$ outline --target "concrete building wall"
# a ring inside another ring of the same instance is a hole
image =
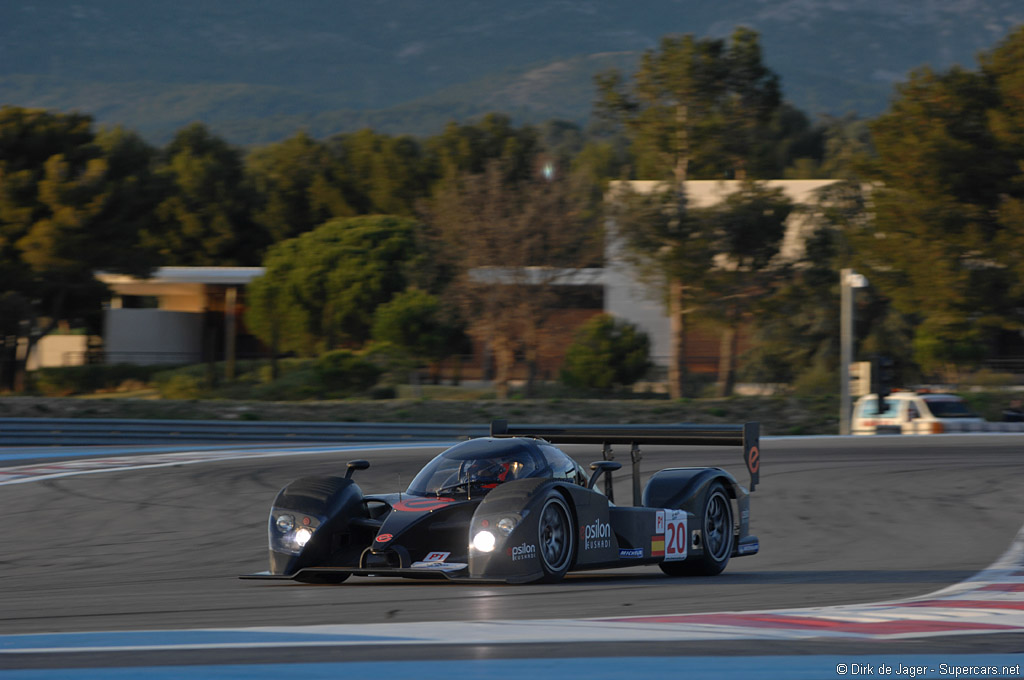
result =
[[[26,365],[27,370],[35,370],[39,368],[79,365],[84,363],[89,338],[85,335],[62,335],[50,334],[42,338],[35,346],[31,355],[28,359]]]
[[[106,310],[104,321],[104,343],[107,363],[133,363],[140,364],[198,362],[202,360],[203,315],[199,313],[168,311],[163,309],[115,309]]]

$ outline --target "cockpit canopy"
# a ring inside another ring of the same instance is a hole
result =
[[[460,443],[444,451],[427,464],[413,480],[407,491],[410,495],[425,496],[460,495],[480,495],[502,483],[525,478],[548,478],[565,479],[574,483],[586,485],[586,476],[581,466],[556,447],[540,440],[525,438],[479,438]]]

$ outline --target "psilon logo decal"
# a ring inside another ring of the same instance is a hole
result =
[[[416,498],[401,501],[393,506],[393,510],[404,512],[430,512],[444,507],[449,504],[454,502],[454,498],[439,497],[437,498]]]
[[[385,543],[390,541],[394,538],[392,534],[387,533],[385,534],[381,534],[376,537],[376,542]]]
[[[514,546],[507,548],[507,553],[511,558],[512,561],[517,561],[536,558],[537,553],[535,545],[525,543],[519,546]]]
[[[598,517],[594,522],[580,527],[580,537],[583,543],[583,549],[590,549],[611,548],[611,528],[609,523],[603,522]]]

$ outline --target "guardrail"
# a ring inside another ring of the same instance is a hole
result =
[[[877,434],[881,435],[908,434],[1005,433],[1024,433],[1024,422],[1003,422],[999,421],[989,422],[958,422],[950,420],[941,422],[935,421],[920,421],[916,420],[900,424],[871,426],[871,428],[854,430],[854,434]]]
[[[947,420],[940,423],[911,421],[913,422],[903,424],[902,433],[907,434],[931,434],[936,433],[937,426],[941,427],[938,433],[986,433],[1009,432],[1024,433],[1024,422],[959,422]]]
[[[283,422],[182,420],[0,418],[0,446],[182,444],[324,443],[351,442],[450,441],[463,438],[486,436],[489,431],[486,425],[325,422],[305,421]]]

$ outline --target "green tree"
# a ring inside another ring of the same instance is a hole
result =
[[[436,362],[459,350],[463,344],[460,340],[461,327],[454,322],[451,313],[445,309],[439,298],[417,288],[409,288],[376,308],[373,321],[372,336],[375,341],[386,342],[403,349],[420,360]]]
[[[770,150],[759,141],[780,104],[778,78],[762,64],[758,35],[749,29],[738,28],[728,42],[716,39],[697,39],[690,35],[663,38],[659,49],[646,52],[629,88],[620,74],[612,71],[597,78],[599,92],[598,113],[623,124],[630,138],[639,176],[672,182],[661,203],[663,209],[680,211],[667,221],[677,233],[671,243],[659,242],[648,254],[650,260],[665,263],[668,258],[661,252],[667,247],[681,257],[690,257],[688,221],[682,213],[685,209],[684,184],[693,172],[715,177],[732,176],[745,179],[757,164],[754,160]],[[677,262],[666,274],[667,296],[673,343],[670,359],[670,391],[675,398],[682,395],[685,369],[684,318],[690,307],[685,297],[692,285],[679,278],[682,270],[695,272],[695,268]],[[649,213],[656,222],[665,223],[664,219]]]
[[[333,220],[311,231],[271,246],[264,261],[265,273],[251,284],[251,302],[246,313],[246,323],[260,339],[272,347],[309,356],[345,346],[359,346],[369,338],[374,310],[406,287],[405,265],[414,255],[417,224],[410,219],[387,216],[365,216]]]
[[[708,237],[716,263],[703,276],[705,303],[701,312],[722,326],[719,358],[718,397],[731,395],[735,383],[737,338],[740,324],[749,319],[758,301],[768,297],[777,284],[788,277],[788,265],[777,260],[786,228],[786,221],[794,206],[780,189],[769,189],[755,182],[746,182],[739,190],[731,194],[719,205],[693,212]]]
[[[568,347],[562,372],[562,379],[567,385],[597,389],[606,389],[616,386],[630,385],[641,379],[650,366],[649,356],[650,346],[649,337],[632,324],[607,314],[600,314],[584,324],[578,331],[572,344]]]
[[[929,373],[943,372],[953,380],[961,367],[971,366],[987,356],[1002,331],[1022,329],[1019,251],[1022,222],[1015,219],[1024,193],[1020,166],[1023,117],[1018,113],[1024,67],[1015,61],[1024,48],[1024,33],[1021,29],[983,58],[980,72],[957,67],[941,73],[926,69],[917,70],[899,89],[890,109],[870,125],[878,158],[867,168],[877,183],[871,195],[874,221],[849,235],[860,258],[858,265],[915,327],[915,359]]]
[[[337,136],[329,141],[328,146],[342,168],[341,178],[347,203],[353,207],[357,214],[387,214],[409,216],[414,214],[416,201],[427,195],[431,176],[421,144],[409,136],[391,137],[366,129],[355,133]]]
[[[147,273],[153,261],[138,246],[138,230],[151,209],[152,187],[149,178],[151,150],[135,136],[116,130],[97,137],[88,116],[9,107],[0,109],[0,292],[5,293],[5,313],[17,314],[17,320],[7,319],[5,334],[16,322],[18,335],[26,339],[26,351],[19,359],[18,376],[23,371],[24,361],[40,339],[63,323],[81,325],[86,317],[95,318],[102,302],[110,293],[93,277],[96,269],[140,275]]]
[[[180,130],[161,153],[158,166],[158,175],[164,186],[165,197],[155,210],[155,225],[145,233],[145,244],[159,253],[163,265],[209,266],[256,265],[269,241],[267,235],[253,223],[251,216],[253,200],[246,188],[242,153],[214,135],[202,124],[197,123]]]
[[[258,202],[252,218],[273,243],[299,235],[335,217],[353,216],[357,211],[346,201],[346,187],[350,193],[354,190],[346,185],[346,175],[339,159],[332,154],[327,144],[316,141],[303,131],[287,140],[258,149],[250,153],[246,160],[246,171]]]
[[[442,133],[426,140],[426,148],[434,168],[433,173],[436,178],[455,181],[462,176],[482,173],[498,160],[509,182],[527,180],[535,174],[537,155],[541,148],[539,133],[531,126],[515,128],[506,114],[490,113],[477,122],[464,124],[450,122]]]

